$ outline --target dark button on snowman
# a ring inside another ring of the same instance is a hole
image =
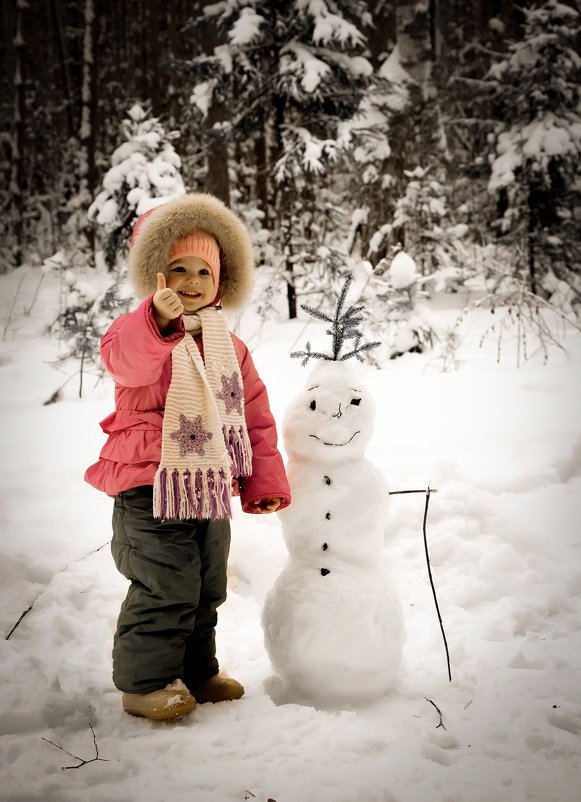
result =
[[[287,562],[265,599],[262,620],[266,647],[280,685],[277,695],[281,701],[300,701],[317,704],[347,704],[375,697],[392,688],[398,676],[404,632],[401,604],[393,589],[383,560],[384,534],[389,498],[383,475],[363,456],[373,433],[375,401],[345,359],[359,355],[377,344],[360,345],[358,308],[351,307],[341,314],[350,282],[349,278],[341,293],[334,319],[308,307],[304,309],[332,324],[333,357],[313,353],[309,347],[298,356],[323,358],[308,378],[305,389],[290,402],[283,419],[283,437],[288,458],[287,471],[293,500],[291,505],[279,513],[288,554]],[[341,345],[349,338],[356,339],[352,351],[340,358]]]

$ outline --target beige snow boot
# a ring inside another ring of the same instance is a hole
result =
[[[196,707],[196,700],[180,678],[176,680],[162,689],[145,694],[133,693],[122,693],[123,711],[135,716],[139,716],[154,720],[167,720],[179,718],[191,712]]]
[[[244,693],[244,689],[242,685],[234,679],[226,677],[221,674],[216,674],[192,689],[193,694],[199,703],[209,702],[214,703],[239,699]]]

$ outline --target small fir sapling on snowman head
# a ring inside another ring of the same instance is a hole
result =
[[[364,306],[350,306],[344,312],[345,301],[353,278],[349,274],[342,289],[333,317],[307,305],[300,306],[314,317],[332,325],[326,332],[332,337],[331,355],[311,350],[310,342],[306,343],[305,350],[291,353],[291,357],[302,359],[302,364],[306,365],[310,359],[321,360],[310,375],[304,390],[286,410],[283,425],[283,431],[286,449],[290,456],[318,458],[334,462],[349,457],[362,457],[372,435],[375,412],[375,401],[346,362],[354,357],[360,362],[364,362],[362,354],[379,346],[379,342],[361,343],[363,336],[358,327],[363,319],[360,313]],[[352,346],[345,353],[341,353],[347,342]],[[305,415],[305,408],[311,409],[312,415]]]

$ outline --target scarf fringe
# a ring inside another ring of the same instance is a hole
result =
[[[236,477],[243,476],[250,476],[252,472],[252,450],[247,430],[243,426],[239,426],[237,431],[232,424],[228,431],[226,425],[223,425],[222,430],[227,450],[232,463],[231,467],[232,475]]]
[[[210,468],[205,472],[198,468],[193,476],[187,468],[181,472],[176,468],[171,471],[161,467],[155,478],[153,500],[153,514],[155,518],[166,519],[217,519],[231,517],[231,480],[221,468],[217,474]]]

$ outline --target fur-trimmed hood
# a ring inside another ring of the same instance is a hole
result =
[[[129,273],[137,293],[142,300],[157,290],[157,273],[161,272],[167,277],[167,267],[172,243],[195,230],[201,230],[213,235],[220,247],[220,273],[219,294],[222,306],[227,309],[238,307],[247,299],[251,292],[254,267],[254,254],[249,232],[242,220],[215,196],[203,193],[192,193],[181,196],[155,208],[139,219],[136,225],[129,256]]]

